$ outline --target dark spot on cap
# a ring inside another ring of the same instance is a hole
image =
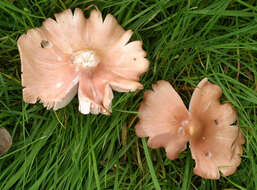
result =
[[[50,42],[46,40],[42,40],[40,44],[41,46],[41,48],[49,48],[50,46]]]
[[[214,122],[217,126],[219,124],[218,120],[214,120]]]
[[[205,155],[206,157],[210,158],[211,157],[211,153],[210,152],[206,152]]]
[[[231,124],[229,125],[231,126],[237,126],[238,124],[238,120],[236,120]]]

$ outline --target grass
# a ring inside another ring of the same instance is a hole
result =
[[[0,0],[0,127],[8,128],[13,138],[14,144],[7,154],[0,157],[0,189],[45,189],[49,190],[64,189],[84,189],[89,190],[98,189],[183,189],[203,190],[208,189],[231,189],[252,190],[257,189],[257,15],[257,5],[255,0],[170,0],[148,0],[144,1],[136,0],[100,0],[96,1],[74,0],[8,0]],[[112,13],[123,27],[134,31],[133,39],[143,40],[151,65],[149,71],[140,78],[146,90],[151,88],[151,84],[161,79],[170,81],[188,105],[193,89],[203,77],[208,77],[210,81],[222,87],[224,95],[223,100],[232,102],[238,112],[241,127],[246,139],[241,164],[234,175],[216,180],[203,179],[193,174],[194,161],[191,157],[189,148],[183,152],[177,160],[173,161],[167,160],[164,149],[154,150],[147,148],[145,139],[140,139],[135,136],[134,126],[137,121],[136,114],[143,97],[143,91],[132,93],[116,93],[113,102],[113,112],[110,116],[98,115],[83,115],[78,112],[78,102],[77,97],[66,107],[57,111],[47,110],[40,104],[30,105],[26,104],[22,101],[20,71],[20,60],[16,44],[18,37],[30,28],[37,27],[48,17],[67,8],[79,7],[84,9],[93,3],[105,14]]]

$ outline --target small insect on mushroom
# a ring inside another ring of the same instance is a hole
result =
[[[193,159],[195,159],[196,165],[194,169],[194,173],[204,178],[215,179],[220,179],[220,172],[227,176],[235,172],[241,161],[240,155],[243,153],[242,146],[244,143],[244,137],[238,125],[238,117],[236,111],[230,103],[221,104],[220,99],[222,92],[220,87],[211,83],[205,77],[198,85],[194,91],[189,106],[188,111],[180,97],[170,84],[166,81],[159,81],[153,86],[153,90],[145,91],[144,100],[139,109],[139,121],[135,128],[137,136],[142,137],[149,137],[148,142],[148,146],[152,148],[157,148],[164,147],[168,158],[172,160],[177,158],[180,152],[182,152],[186,147],[187,142],[189,142]]]
[[[0,155],[1,155],[8,151],[12,144],[12,139],[8,131],[4,128],[0,128]]]
[[[102,113],[109,114],[113,95],[112,90],[123,92],[133,91],[144,88],[138,81],[140,76],[148,70],[149,61],[145,58],[146,53],[142,48],[142,42],[138,41],[128,42],[132,34],[131,30],[126,31],[120,26],[112,15],[108,14],[103,21],[101,12],[97,10],[92,10],[88,19],[85,18],[81,9],[76,8],[74,13],[69,9],[55,15],[56,20],[48,18],[40,28],[31,29],[25,34],[18,39],[18,47],[21,60],[23,95],[24,101],[28,103],[35,103],[39,99],[47,109],[52,108],[56,110],[67,105],[78,92],[79,102],[79,111],[84,114],[93,113],[95,114]]]

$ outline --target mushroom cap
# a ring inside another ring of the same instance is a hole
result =
[[[241,145],[245,142],[243,136],[238,125],[238,117],[236,112],[231,103],[220,104],[220,99],[222,92],[220,87],[209,82],[207,78],[204,78],[198,85],[194,91],[190,103],[189,110],[192,115],[192,120],[197,120],[202,129],[198,137],[190,139],[190,147],[192,155],[196,162],[194,173],[202,177],[212,179],[220,179],[220,171],[226,176],[233,174],[235,172],[241,161],[240,156],[243,152]]]
[[[135,128],[137,136],[142,137],[149,137],[148,146],[152,148],[157,148],[164,147],[167,153],[167,157],[172,160],[178,157],[179,153],[184,150],[189,140],[192,156],[196,162],[194,173],[202,177],[212,179],[219,179],[221,171],[226,176],[234,173],[239,165],[241,161],[240,155],[243,153],[242,146],[244,139],[243,135],[236,121],[238,120],[236,112],[231,103],[220,104],[220,98],[222,94],[221,88],[211,83],[205,78],[199,83],[192,96],[188,112],[180,97],[168,82],[164,81],[159,81],[153,86],[153,90],[145,91],[144,100],[139,109],[139,121]]]
[[[78,92],[79,99],[79,107],[81,112],[85,114],[90,113],[109,113],[113,96],[112,89],[121,92],[133,91],[144,88],[138,81],[141,74],[147,71],[149,63],[145,57],[146,53],[142,48],[142,42],[138,41],[128,42],[132,34],[131,30],[126,31],[120,26],[112,15],[108,14],[103,21],[101,11],[96,10],[92,10],[88,19],[85,18],[82,9],[76,8],[74,13],[69,9],[55,15],[56,20],[48,18],[40,28],[31,29],[25,34],[18,39],[18,48],[20,53],[22,69],[22,74],[23,98],[26,103],[35,103],[39,99],[48,109],[52,108],[56,110],[67,105]],[[85,58],[89,65],[82,67],[72,63],[79,61],[85,61]],[[90,65],[91,60],[98,61]],[[81,57],[76,58],[77,54]],[[87,53],[92,52],[92,55]]]
[[[12,144],[12,139],[9,133],[6,129],[1,127],[0,130],[0,155],[1,155],[8,151],[9,147],[10,148]]]
[[[142,137],[149,137],[148,146],[152,148],[157,148],[164,147],[166,151],[168,158],[172,160],[177,158],[180,152],[181,152],[186,148],[186,144],[189,139],[186,128],[190,117],[188,112],[183,102],[180,97],[173,88],[167,81],[158,81],[157,84],[153,85],[153,91],[151,90],[146,91],[144,95],[144,100],[139,109],[139,119],[140,119],[135,128],[137,136]]]

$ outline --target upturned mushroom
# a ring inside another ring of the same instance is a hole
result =
[[[181,152],[186,148],[187,142],[189,142],[192,156],[196,163],[194,173],[204,178],[215,179],[220,179],[220,172],[225,176],[231,175],[235,172],[241,161],[240,155],[243,153],[242,146],[244,143],[244,137],[238,125],[238,117],[236,112],[231,103],[220,104],[220,99],[222,92],[220,87],[211,83],[205,77],[198,85],[194,91],[189,106],[188,111],[180,97],[170,84],[166,81],[159,81],[153,86],[153,90],[145,91],[144,100],[139,109],[139,121],[135,128],[137,136],[142,137],[149,137],[148,146],[152,148],[157,148],[164,147],[166,151],[167,157],[171,160],[176,159]]]
[[[145,57],[146,53],[142,48],[142,42],[138,41],[128,42],[132,34],[131,30],[126,31],[120,26],[112,15],[108,14],[103,21],[101,12],[97,10],[92,10],[88,19],[85,18],[82,9],[76,8],[74,13],[69,9],[55,15],[56,20],[49,18],[45,21],[41,27],[28,30],[27,34],[22,35],[18,40],[18,47],[21,60],[23,95],[24,102],[35,104],[39,100],[48,109],[52,108],[56,110],[66,106],[78,92],[79,104],[79,109],[81,113],[86,114],[91,113],[95,114],[102,113],[108,114],[111,110],[111,104],[113,97],[112,89],[121,92],[135,91],[144,87],[138,82],[141,74],[147,71],[149,63]]]
[[[1,127],[0,130],[0,155],[1,155],[8,151],[12,144],[12,139],[9,133],[5,128]]]

